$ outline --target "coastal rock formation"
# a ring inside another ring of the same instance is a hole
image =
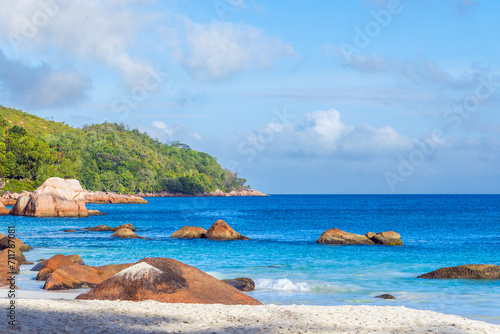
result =
[[[111,231],[118,231],[120,229],[124,228],[129,229],[133,231],[135,231],[136,230],[134,226],[132,224],[128,223],[122,225],[120,225],[112,228]]]
[[[121,228],[112,234],[111,237],[118,238],[139,238],[143,239],[143,237],[138,236],[136,233],[131,230],[127,228]]]
[[[22,252],[32,249],[34,248],[32,247],[27,245],[17,238],[10,238],[7,236],[3,236],[0,240],[0,250],[2,250],[8,248],[12,249],[16,249]]]
[[[255,283],[252,279],[248,278],[246,278],[240,277],[242,278],[228,279],[224,279],[221,281],[227,284],[228,284],[241,291],[249,292],[254,291],[255,287]]]
[[[70,179],[66,180],[56,177],[48,179],[36,190],[31,194],[25,206],[26,197],[22,196],[17,200],[14,212],[11,209],[11,214],[16,215],[39,217],[88,217],[88,215],[83,194],[83,190],[78,180]]]
[[[104,225],[100,225],[93,227],[91,227],[83,228],[88,231],[111,231],[112,229],[111,227]]]
[[[30,193],[31,192],[22,191],[22,193],[14,193],[6,191],[0,198],[0,202],[4,204],[6,206],[14,206],[17,200],[21,195],[21,194],[25,194],[29,195]]]
[[[450,267],[441,268],[437,270],[419,276],[416,278],[437,279],[500,279],[500,266],[498,265],[474,264],[469,265],[465,265]]]
[[[10,215],[14,215],[18,216],[22,215],[23,212],[30,199],[31,195],[31,193],[26,192],[22,192],[17,198],[17,199],[9,213]]]
[[[84,191],[85,203],[106,204],[148,204],[148,202],[143,198],[137,196],[125,194],[118,194],[110,192],[102,192]]]
[[[105,213],[103,213],[97,210],[89,209],[87,211],[89,216],[95,216],[104,215],[108,215]]]
[[[214,240],[249,240],[249,238],[243,236],[232,228],[225,222],[219,219],[212,225],[206,233],[206,238]]]
[[[95,300],[123,300],[136,301],[153,300],[168,303],[187,303],[210,304],[241,305],[261,305],[261,303],[234,288],[195,268],[172,259],[162,258],[145,258],[134,265],[112,276],[87,292],[76,297],[76,299]]]
[[[9,214],[9,210],[7,209],[6,208],[3,203],[0,202],[0,216],[4,215],[8,215]]]
[[[365,235],[354,234],[340,230],[341,229],[334,228],[326,231],[321,235],[317,241],[317,243],[323,244],[344,245],[389,245],[394,246],[403,244],[398,233],[391,231],[376,233],[370,232]]]
[[[83,262],[79,263],[75,262],[74,264],[62,266],[53,271],[47,278],[44,288],[46,290],[65,290],[72,289],[91,288],[102,282],[116,273],[133,265],[133,264],[106,265],[106,266],[95,267],[84,265]],[[80,258],[77,254],[72,256]]]
[[[64,266],[69,265],[77,264],[78,265],[84,265],[83,261],[79,255],[70,255],[66,256],[61,254],[58,254],[47,260],[42,260],[33,267],[30,271],[39,271],[38,276],[37,274],[36,280],[46,280],[50,275],[53,272],[57,269]]]
[[[171,238],[189,238],[187,239],[205,238],[206,236],[207,230],[203,229],[205,228],[190,226],[185,226],[175,232],[171,235]]]

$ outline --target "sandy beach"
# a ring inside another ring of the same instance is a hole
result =
[[[19,327],[8,327],[5,319],[2,324],[2,333],[185,333],[341,333],[461,333],[478,333],[491,334],[500,333],[500,326],[430,311],[415,310],[402,307],[352,306],[339,306],[335,307],[295,305],[279,306],[274,305],[256,306],[236,306],[189,304],[169,304],[152,301],[139,302],[31,299],[18,299],[16,305],[16,319]],[[1,299],[0,307],[5,310],[9,300]]]

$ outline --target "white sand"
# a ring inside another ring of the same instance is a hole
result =
[[[429,311],[412,310],[404,307],[374,306],[339,306],[335,307],[317,306],[277,306],[273,305],[259,306],[235,306],[188,304],[168,304],[151,301],[139,302],[93,301],[78,300],[18,299],[16,303],[16,317],[20,326],[16,328],[8,328],[5,315],[1,315],[0,333],[142,333],[183,333],[187,334],[202,333],[424,333],[428,334],[433,333],[474,333],[495,334],[500,333],[500,326]],[[8,299],[0,299],[0,307],[4,313],[8,304]]]

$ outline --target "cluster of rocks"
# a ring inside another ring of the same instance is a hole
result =
[[[189,226],[185,226],[175,232],[171,236],[171,238],[176,238],[199,239],[204,238],[214,240],[250,240],[248,237],[244,236],[237,232],[230,226],[224,221],[219,219],[208,229],[208,231],[203,228],[199,227]]]
[[[403,245],[400,234],[392,231],[381,232],[377,233],[369,232],[365,235],[362,235],[346,232],[336,228],[325,231],[316,242],[322,244],[343,245],[385,245],[394,246]]]
[[[20,271],[20,265],[27,264],[34,264],[27,261],[23,252],[30,250],[32,247],[25,244],[17,238],[13,238],[0,234],[0,288],[5,287],[15,286],[15,282],[8,281],[12,275],[18,274]]]
[[[90,191],[84,190],[84,197],[86,203],[100,204],[148,204],[148,201],[140,197],[135,195],[123,194],[117,194],[112,192],[108,192]]]
[[[47,260],[42,260],[31,269],[38,272],[37,280],[45,281],[44,290],[62,290],[86,288],[90,288],[90,290],[78,296],[77,299],[96,300],[122,300],[137,301],[152,300],[169,303],[190,303],[240,305],[261,305],[259,301],[241,292],[242,291],[251,291],[254,286],[253,280],[246,278],[238,278],[227,283],[219,280],[193,267],[172,259],[164,258],[145,258],[135,263],[120,264],[95,267],[86,265],[78,255],[72,255],[66,256],[59,254]],[[232,286],[240,283],[240,290]]]
[[[119,238],[128,238],[147,239],[144,237],[142,237],[133,232],[136,231],[135,227],[129,223],[125,223],[127,224],[120,225],[112,228],[106,225],[100,225],[93,227],[87,227],[82,230],[86,231],[97,232],[108,231],[115,232],[110,237]],[[78,232],[74,229],[68,229],[63,232]]]
[[[180,193],[170,193],[166,192],[152,193],[140,193],[136,196],[147,197],[222,197],[245,196],[269,196],[269,195],[253,189],[244,188],[240,190],[235,190],[228,192],[224,192],[218,189],[213,192],[202,193],[200,194],[188,195]]]

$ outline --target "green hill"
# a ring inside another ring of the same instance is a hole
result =
[[[2,191],[34,190],[49,177],[55,176],[78,179],[84,188],[96,191],[112,191],[120,193],[136,193],[140,192],[153,193],[165,191],[172,193],[194,194],[214,191],[218,189],[226,192],[243,188],[246,180],[239,178],[229,170],[224,170],[213,156],[190,149],[187,145],[177,142],[164,144],[135,129],[131,130],[120,124],[110,123],[96,124],[77,129],[63,123],[51,121],[17,110],[0,106],[0,177],[6,183]]]

